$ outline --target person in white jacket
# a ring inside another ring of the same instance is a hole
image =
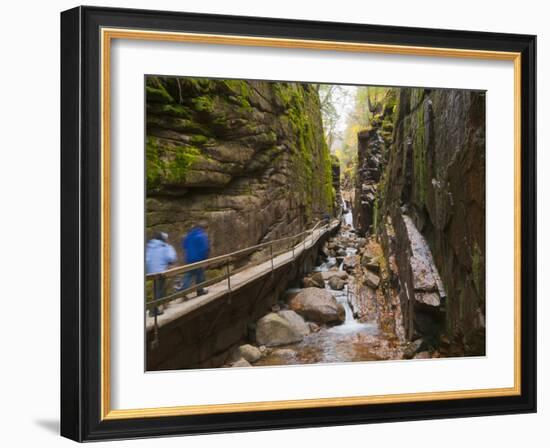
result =
[[[146,273],[148,274],[162,272],[168,269],[168,267],[176,261],[176,252],[173,246],[167,243],[168,235],[163,232],[159,232],[146,244]],[[165,294],[165,278],[155,280],[154,285],[154,298],[162,298]],[[153,310],[149,310],[149,315],[152,317],[163,313],[156,306]]]

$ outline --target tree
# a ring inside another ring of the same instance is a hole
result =
[[[342,108],[336,106],[349,100],[349,94],[341,85],[327,84],[318,84],[318,90],[319,94],[325,139],[329,148],[334,151],[333,147],[336,141],[342,137],[338,129],[338,124],[341,118]]]

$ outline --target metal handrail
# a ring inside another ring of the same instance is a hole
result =
[[[146,274],[146,280],[152,280],[169,277],[187,272],[198,268],[205,267],[215,264],[217,265],[228,259],[264,248],[280,242],[291,240],[314,231],[322,221],[318,221],[313,228],[292,236],[282,238],[262,243],[230,253],[210,258],[205,260],[176,267],[157,273]]]
[[[319,225],[326,221],[320,220],[310,229],[293,236],[282,238],[250,247],[228,254],[164,271],[160,273],[146,275],[146,280],[153,280],[153,300],[146,302],[146,310],[153,310],[154,322],[154,336],[151,342],[151,348],[154,349],[158,348],[160,342],[159,337],[158,317],[156,311],[157,307],[163,304],[177,299],[197,290],[221,281],[227,280],[227,291],[231,292],[231,276],[251,266],[250,264],[243,266],[232,271],[230,263],[236,255],[241,255],[245,253],[254,251],[269,246],[270,250],[270,255],[265,259],[256,262],[252,264],[253,266],[266,262],[269,258],[271,261],[271,272],[273,273],[275,268],[274,259],[281,254],[288,252],[292,249],[292,259],[294,259],[296,247],[302,246],[302,240],[295,244],[294,242],[290,248],[273,252],[273,245],[282,242],[296,239],[306,234],[306,236],[303,240],[303,248],[306,249],[307,235],[311,235],[313,237],[315,230],[321,231],[321,228],[317,229]],[[156,297],[157,290],[156,283],[161,279],[180,274],[194,269],[214,265],[218,265],[223,262],[225,269],[225,274],[194,285],[184,290],[181,290],[163,297]],[[331,221],[326,226],[329,230]]]
[[[231,276],[251,266],[250,264],[237,269],[231,270],[230,263],[236,255],[240,255],[266,247],[270,247],[270,255],[264,259],[255,262],[252,266],[263,263],[271,259],[271,269],[274,270],[274,258],[282,254],[292,250],[294,258],[294,250],[301,245],[302,240],[286,249],[273,252],[273,245],[282,242],[296,239],[304,235],[313,235],[313,234],[324,221],[318,221],[313,228],[292,236],[286,237],[260,244],[228,254],[216,257],[153,274],[148,274],[145,280],[152,280],[155,282],[160,279],[170,277],[202,267],[212,266],[213,264],[218,265],[224,261],[225,273],[221,275],[190,287],[162,297],[155,297],[151,300],[146,302],[146,308],[151,309],[167,302],[173,301],[199,289],[211,285],[220,281],[227,280],[228,286],[228,290],[232,290],[230,280]],[[307,240],[307,236],[303,239],[304,249]],[[155,284],[152,291],[156,291]]]

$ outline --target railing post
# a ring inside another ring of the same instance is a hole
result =
[[[151,343],[151,349],[155,349],[158,348],[159,344],[159,333],[158,326],[157,309],[158,309],[156,305],[154,305],[152,309],[153,314],[154,318],[154,335],[153,339]],[[153,281],[153,301],[156,301],[158,299],[157,295],[158,291],[157,284],[158,279],[155,278]]]
[[[303,251],[307,250],[307,240],[311,237],[310,247],[313,247],[314,239],[320,237],[328,226],[327,225],[321,226],[322,222],[318,221],[312,228],[289,237],[286,237],[260,244],[228,254],[216,257],[197,263],[192,263],[178,267],[172,268],[162,272],[146,276],[146,281],[153,280],[153,302],[148,309],[152,309],[155,328],[155,337],[151,344],[158,344],[158,321],[157,316],[158,302],[166,303],[168,300],[172,300],[172,296],[180,294],[181,289],[174,294],[170,294],[159,297],[164,286],[159,283],[175,275],[179,275],[183,272],[188,272],[190,268],[189,266],[197,264],[199,267],[204,268],[215,262],[217,266],[222,266],[225,260],[225,266],[228,292],[231,292],[231,268],[230,263],[233,257],[244,253],[248,253],[252,250],[260,250],[264,251],[266,246],[269,245],[271,266],[272,273],[274,273],[275,264],[274,255],[274,244],[290,241],[292,246],[292,260],[295,260],[297,256],[296,251],[300,246],[300,238],[303,238]],[[189,290],[194,291],[198,289],[196,284],[194,288],[189,288]],[[223,274],[219,281],[223,282]],[[243,269],[238,267],[237,272]]]
[[[226,262],[226,268],[227,286],[229,291],[231,291],[230,271],[229,259]]]

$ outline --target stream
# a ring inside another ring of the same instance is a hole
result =
[[[303,340],[297,343],[271,349],[268,354],[253,365],[260,366],[325,363],[336,363],[356,361],[369,361],[393,358],[395,342],[380,331],[377,314],[372,312],[368,319],[357,319],[357,310],[354,310],[352,297],[359,294],[355,282],[354,271],[348,273],[347,282],[342,290],[334,290],[330,288],[329,282],[325,280],[325,287],[345,309],[345,319],[343,323],[333,326],[321,326],[318,330],[306,335]],[[352,227],[353,217],[350,209],[343,215],[345,223],[336,238],[341,237],[345,240],[353,241],[357,238]],[[326,272],[335,269],[338,263],[336,257],[328,257],[326,261],[314,268],[312,272]],[[345,247],[346,256],[351,256],[357,253],[357,247]],[[286,292],[287,296],[301,292],[300,288],[293,288]],[[343,260],[336,269],[341,272],[345,269]],[[371,309],[376,309],[375,303],[369,303]],[[363,296],[362,300],[369,300]]]

